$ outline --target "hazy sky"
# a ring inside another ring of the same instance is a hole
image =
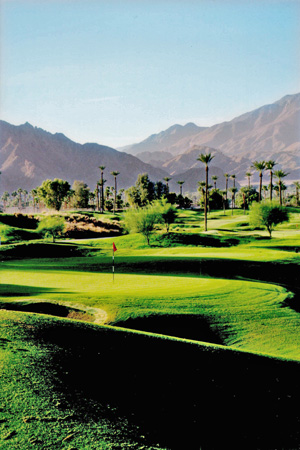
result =
[[[1,0],[1,119],[17,125],[27,121],[50,132],[62,132],[77,142],[94,142],[115,147],[139,141],[176,123],[194,122],[200,126],[213,125],[277,100],[287,94],[293,94],[300,91],[300,0],[219,0],[119,0]]]

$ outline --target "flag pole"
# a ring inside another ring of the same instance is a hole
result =
[[[112,266],[113,280],[113,284],[114,282],[114,247],[112,251],[113,253],[113,262]]]
[[[114,274],[115,270],[114,259],[114,254],[116,250],[117,252],[117,249],[113,241],[112,252],[112,265],[113,281],[114,284]]]

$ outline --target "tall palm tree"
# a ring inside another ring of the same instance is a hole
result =
[[[36,188],[35,188],[31,190],[30,193],[30,194],[32,198],[33,206],[33,210],[35,211],[37,199],[38,193]]]
[[[18,195],[19,205],[19,209],[21,209],[22,205],[22,197],[23,189],[21,188],[20,187],[17,191]]]
[[[182,197],[182,186],[184,183],[184,181],[177,181],[178,185],[179,183],[180,189],[180,194]]]
[[[167,195],[169,192],[169,187],[168,182],[172,179],[169,177],[164,177],[163,180],[166,181],[166,185],[167,189],[166,188],[167,191]]]
[[[2,196],[1,198],[3,202],[3,204],[4,210],[5,210],[7,206],[7,202],[8,202],[10,196],[8,191],[5,191]],[[1,175],[1,171],[0,173]]]
[[[273,169],[276,164],[277,164],[274,160],[270,160],[265,162],[265,169],[270,171],[270,182],[269,186],[270,192],[270,201],[272,201],[273,182]]]
[[[205,217],[204,226],[204,231],[207,231],[207,216],[208,196],[208,174],[209,168],[208,170],[208,165],[212,160],[214,156],[210,153],[205,154],[201,153],[197,159],[198,160],[204,164],[205,164],[205,175],[206,173],[205,182],[205,204],[204,213]]]
[[[236,186],[235,183],[236,179],[236,175],[235,174],[231,174],[233,175],[230,175],[230,177],[233,181],[233,187],[235,190]],[[235,209],[235,196],[234,194],[233,200],[234,202],[233,206]]]
[[[113,212],[115,215],[116,205],[117,188],[117,176],[118,176],[120,172],[116,171],[112,171],[111,174],[113,176],[114,176],[115,185],[114,190],[114,197]]]
[[[250,189],[251,185],[251,178],[252,174],[249,170],[247,173],[246,171],[246,175],[248,179],[248,189]]]
[[[257,171],[259,172],[259,176],[260,180],[259,185],[259,201],[261,201],[262,197],[262,186],[263,170],[265,169],[266,165],[265,161],[254,161],[252,164],[252,168]]]
[[[214,183],[214,188],[216,191],[216,182],[218,178],[218,176],[214,175],[211,177]]]
[[[237,191],[237,188],[236,187],[232,187],[228,190],[230,190],[232,194],[231,205],[232,213],[231,213],[233,216],[233,209],[235,205],[235,195]]]
[[[264,200],[266,197],[266,193],[268,190],[268,186],[264,185],[262,186],[262,190],[264,194]]]
[[[100,182],[101,180],[100,187],[101,191],[100,192],[100,200],[101,206],[100,204],[101,213],[105,212],[104,211],[104,189],[103,174],[106,167],[104,166],[99,166],[99,168],[101,171],[101,177]]]
[[[282,205],[282,179],[288,175],[289,174],[281,170],[278,170],[274,172],[274,176],[278,179],[277,183],[279,188],[279,197],[280,205]]]
[[[199,188],[198,186],[198,191],[201,192],[203,201],[204,204],[205,200],[205,188],[206,184],[205,181],[200,181],[202,182],[198,182]]]
[[[225,180],[225,199],[227,202],[228,194],[228,180],[230,175],[227,173],[224,174]]]
[[[299,202],[299,196],[300,182],[295,182],[293,183],[296,189],[296,206],[298,206]]]

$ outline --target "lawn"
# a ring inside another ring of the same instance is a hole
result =
[[[106,239],[62,241],[55,245],[39,241],[1,247],[0,294],[3,309],[1,316],[3,379],[3,415],[2,430],[3,448],[20,448],[30,435],[30,448],[144,448],[199,449],[199,445],[209,448],[220,448],[221,441],[234,448],[250,439],[254,448],[296,448],[300,444],[299,429],[300,417],[292,414],[290,409],[297,400],[300,352],[299,313],[299,213],[293,210],[290,223],[278,227],[270,240],[265,230],[250,230],[248,216],[237,211],[224,217],[223,212],[209,214],[208,233],[203,233],[203,217],[197,212],[189,211],[180,214],[169,235],[159,229],[149,248],[141,235],[127,235]],[[58,304],[66,307],[68,319],[57,319],[27,311],[58,313]],[[261,408],[255,418],[246,412],[245,405],[255,403]],[[223,433],[209,438],[212,419]],[[112,273],[112,241],[116,244],[114,280]],[[100,380],[111,392],[96,394]],[[89,434],[84,429],[81,402],[86,405],[86,424]],[[28,396],[28,408],[21,403],[22,394]],[[73,319],[95,320],[99,323],[88,324]],[[236,426],[234,433],[230,429],[230,415]],[[281,439],[276,430],[279,426],[285,429]],[[95,379],[96,361],[102,369]],[[236,412],[242,408],[246,424]],[[80,366],[88,369],[88,374],[80,372]],[[173,401],[176,386],[178,405]],[[264,430],[260,423],[264,416],[266,422]],[[50,435],[45,432],[45,422],[51,431]],[[203,415],[201,403],[208,414]],[[164,422],[166,410],[170,417]],[[271,435],[268,446],[264,440]],[[9,308],[26,312],[11,312]],[[128,388],[134,395],[128,398]],[[123,328],[142,330],[133,332]],[[212,398],[218,410],[213,409]]]

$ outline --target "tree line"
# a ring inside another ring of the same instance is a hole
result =
[[[29,191],[20,188],[10,194],[6,190],[1,197],[4,209],[8,207],[17,207],[21,209],[30,205],[34,210],[45,207],[59,211],[62,207],[66,209],[82,209],[91,208],[102,213],[107,210],[115,212],[126,207],[144,207],[156,200],[166,198],[170,204],[176,204],[181,208],[190,208],[193,200],[182,194],[184,180],[178,181],[180,193],[170,192],[169,185],[170,177],[165,177],[162,181],[152,182],[147,173],[138,175],[135,185],[126,190],[117,188],[117,178],[120,172],[116,171],[109,172],[114,178],[114,186],[105,186],[107,181],[104,177],[105,166],[99,166],[100,177],[93,192],[83,181],[75,180],[72,186],[66,181],[60,179],[46,180],[38,187]],[[284,193],[287,187],[282,180],[289,174],[281,170],[273,171],[276,161],[254,161],[250,169],[245,175],[248,180],[247,186],[242,187],[239,192],[235,184],[236,175],[225,173],[225,189],[221,190],[216,187],[218,178],[215,174],[211,178],[213,184],[209,184],[209,165],[215,156],[210,153],[200,154],[197,160],[205,165],[205,180],[198,182],[198,190],[200,197],[198,203],[204,210],[205,231],[207,227],[207,215],[211,209],[228,209],[230,205],[232,210],[236,207],[248,209],[250,204],[268,198],[271,202],[274,197],[274,192],[277,197],[281,206],[284,202]],[[288,197],[286,201],[292,201],[294,205],[299,206],[299,194],[300,182],[294,182],[295,194]],[[257,191],[251,184],[252,170],[257,171],[259,175],[259,185]],[[269,185],[263,185],[263,176],[266,169],[269,174]],[[229,188],[229,180],[232,180],[232,186]]]

